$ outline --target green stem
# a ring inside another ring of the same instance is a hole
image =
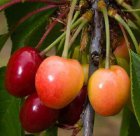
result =
[[[72,24],[76,21],[80,14],[80,11],[76,11],[76,14],[75,12],[74,16],[72,20]]]
[[[122,5],[125,9],[129,10],[133,10],[133,8],[125,2],[123,2]],[[132,12],[132,15],[136,18],[139,23],[140,23],[140,17],[134,12]]]
[[[140,9],[126,9],[124,10],[121,11],[128,12],[140,12]]]
[[[133,10],[132,6],[128,4],[123,0],[116,0],[119,5],[120,5],[128,11],[133,11]],[[140,17],[134,12],[132,12],[132,15],[137,19],[138,23],[136,24],[140,25]]]
[[[126,45],[129,51],[130,47],[130,44],[128,40],[127,35],[124,28],[120,23],[119,25],[120,27],[122,32],[125,39]]]
[[[56,40],[45,49],[39,54],[42,56],[48,52],[49,50],[57,44],[58,44],[61,39],[65,36],[65,32],[59,36]]]
[[[65,41],[65,38],[62,38],[59,44],[57,51],[59,53]]]
[[[72,0],[69,14],[68,15],[68,19],[66,31],[66,38],[65,42],[64,49],[62,56],[66,58],[67,58],[69,46],[70,32],[71,31],[70,27],[72,23],[71,24],[72,20],[72,19],[75,8],[77,1],[78,0]]]
[[[65,31],[63,34],[62,34],[52,43],[45,49],[40,53],[40,55],[44,55],[45,54],[53,47],[61,41],[61,39],[65,37],[66,33]],[[81,17],[73,24],[72,24],[70,28],[71,30],[78,26],[83,20],[83,17]]]
[[[107,11],[106,7],[102,8],[101,10],[103,13],[104,18],[105,22],[105,26],[106,36],[106,55],[105,68],[109,68],[110,66],[110,33],[109,24],[109,20]]]
[[[77,37],[78,35],[86,24],[87,24],[87,20],[83,20],[83,21],[77,29],[70,41],[69,46],[71,46]]]
[[[120,15],[116,14],[111,16],[113,17],[121,24],[122,24],[129,34],[134,44],[136,50],[138,54],[140,54],[139,47],[138,48],[138,43],[132,31],[125,21],[124,21]]]

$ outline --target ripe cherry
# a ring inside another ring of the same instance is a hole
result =
[[[31,133],[36,133],[42,131],[46,129],[55,123],[58,118],[59,112],[60,111],[49,108],[44,105],[43,105],[38,96],[35,92],[34,94],[30,95],[25,101],[20,111],[20,119],[22,127],[27,131]]]
[[[49,107],[57,109],[63,108],[75,99],[83,85],[84,79],[84,75],[82,67],[78,61],[73,59],[67,59],[57,56],[53,56],[46,58],[41,64],[38,69],[36,75],[35,83],[38,95],[44,104]]]
[[[8,92],[13,95],[18,97],[22,97],[31,94],[35,88],[35,75],[37,70],[39,66],[42,61],[42,59],[37,50],[31,47],[23,47],[15,52],[11,57],[8,63],[6,72],[5,85]]]
[[[80,118],[80,116],[83,110],[86,99],[87,93],[87,86],[83,86],[78,96],[68,105],[64,108],[60,110],[59,119],[58,118],[59,123],[69,125],[74,125]]]
[[[102,68],[99,69],[90,77],[88,87],[88,94],[90,102],[96,112],[101,115],[106,116],[112,115],[116,114],[121,110],[128,100],[130,96],[130,81],[129,77],[126,72],[122,67],[115,65],[113,66],[111,66],[110,69],[106,69]]]

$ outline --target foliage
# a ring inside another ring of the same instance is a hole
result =
[[[41,7],[45,6],[45,4],[43,3],[28,3],[24,2],[17,5],[14,5],[10,7],[5,10],[5,15],[7,20],[9,32],[2,35],[0,35],[0,51],[9,37],[10,35],[12,42],[12,53],[19,48],[25,46],[30,46],[35,47],[41,38],[44,33],[46,29],[46,26],[50,23],[51,19],[52,16],[56,14],[56,8],[47,10],[32,16],[32,17],[27,20],[16,28],[14,32],[12,31],[18,21],[28,13],[33,11]],[[131,94],[132,108],[131,110],[125,106],[123,114],[121,130],[120,135],[123,136],[138,136],[140,133],[140,56],[133,50],[134,51],[130,51],[130,65],[131,87]],[[24,132],[19,122],[19,118],[18,116],[20,107],[22,102],[20,99],[10,96],[6,91],[4,84],[5,67],[1,68],[0,69],[0,135],[4,136],[24,136]],[[62,32],[62,24],[59,24],[55,26],[53,30],[48,36],[43,43],[43,44],[40,49],[41,50],[43,49],[52,43]],[[57,135],[57,128],[51,128],[46,131],[46,136],[48,136],[53,135],[53,136]],[[140,1],[137,0],[133,0],[133,8],[139,8],[140,6]],[[134,29],[133,31],[135,36],[140,43],[140,40],[138,39],[140,34],[140,30],[138,30]],[[0,0],[0,5],[6,4],[6,3],[10,1],[11,0]],[[75,44],[79,43],[80,36],[76,40]],[[60,52],[62,53],[63,48],[61,48]]]

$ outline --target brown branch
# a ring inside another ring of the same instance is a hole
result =
[[[40,2],[45,3],[51,5],[61,5],[66,4],[67,1],[65,0],[61,0],[60,2],[56,2],[51,0],[26,0],[26,2]],[[16,4],[21,3],[23,3],[23,0],[13,0],[1,6],[0,7],[0,11],[4,10],[9,7]]]
[[[103,36],[102,38],[103,21],[103,18],[98,11],[98,7],[97,6],[98,0],[94,0],[92,4],[92,8],[94,13],[94,19],[92,25],[92,34],[90,48],[90,52],[89,69],[89,77],[91,76],[94,71],[98,69],[99,61],[99,57],[101,53],[101,48],[102,40]],[[84,133],[83,131],[83,136],[93,136],[93,132],[94,120],[95,113],[87,97],[87,102],[84,113],[83,118],[83,127]]]

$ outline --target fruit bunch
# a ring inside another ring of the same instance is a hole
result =
[[[93,47],[98,48],[100,47],[95,47],[100,43],[99,40],[96,46],[94,43],[91,49],[89,44],[93,39],[89,40],[91,30],[91,23],[92,23],[94,14],[91,8],[92,1],[82,0],[79,2],[76,0],[70,1],[65,1],[51,3],[55,4],[47,8],[55,8],[60,4],[58,17],[54,21],[49,24],[46,31],[35,48],[28,46],[22,47],[14,52],[9,60],[7,67],[5,78],[5,86],[8,92],[12,95],[23,99],[24,101],[19,114],[20,121],[22,126],[27,132],[34,133],[40,132],[54,125],[64,128],[76,128],[75,125],[77,122],[81,125],[77,126],[81,129],[82,123],[78,121],[85,112],[85,107],[89,100],[90,103],[95,112],[103,116],[111,116],[120,112],[130,99],[130,89],[129,66],[130,61],[129,54],[131,44],[135,46],[135,50],[139,53],[139,49],[137,46],[137,42],[131,30],[122,17],[117,13],[117,9],[113,9],[111,5],[108,9],[107,1],[99,0],[97,3],[98,12],[102,12],[104,19],[104,27],[99,28],[104,30],[106,36],[102,38],[103,44],[105,44],[105,55],[96,51],[89,54],[88,50],[94,50]],[[64,32],[54,41],[49,45],[43,51],[39,51],[40,46],[42,45],[50,31],[54,28],[56,24],[63,22]],[[119,24],[115,22],[115,27],[110,25],[109,20],[110,20],[109,16],[115,19]],[[36,12],[32,12],[19,21],[18,25],[23,21]],[[55,49],[53,55],[45,55],[54,47]],[[133,43],[129,44],[127,33],[123,30],[126,29]],[[115,34],[116,27],[120,29],[119,33]],[[96,41],[98,38],[95,30],[94,36]],[[117,0],[115,4],[120,4]],[[110,3],[114,6],[114,1]],[[78,40],[79,44],[75,45]],[[95,67],[98,67],[95,72]],[[77,8],[81,10],[76,11]],[[44,9],[40,9],[39,12]]]

